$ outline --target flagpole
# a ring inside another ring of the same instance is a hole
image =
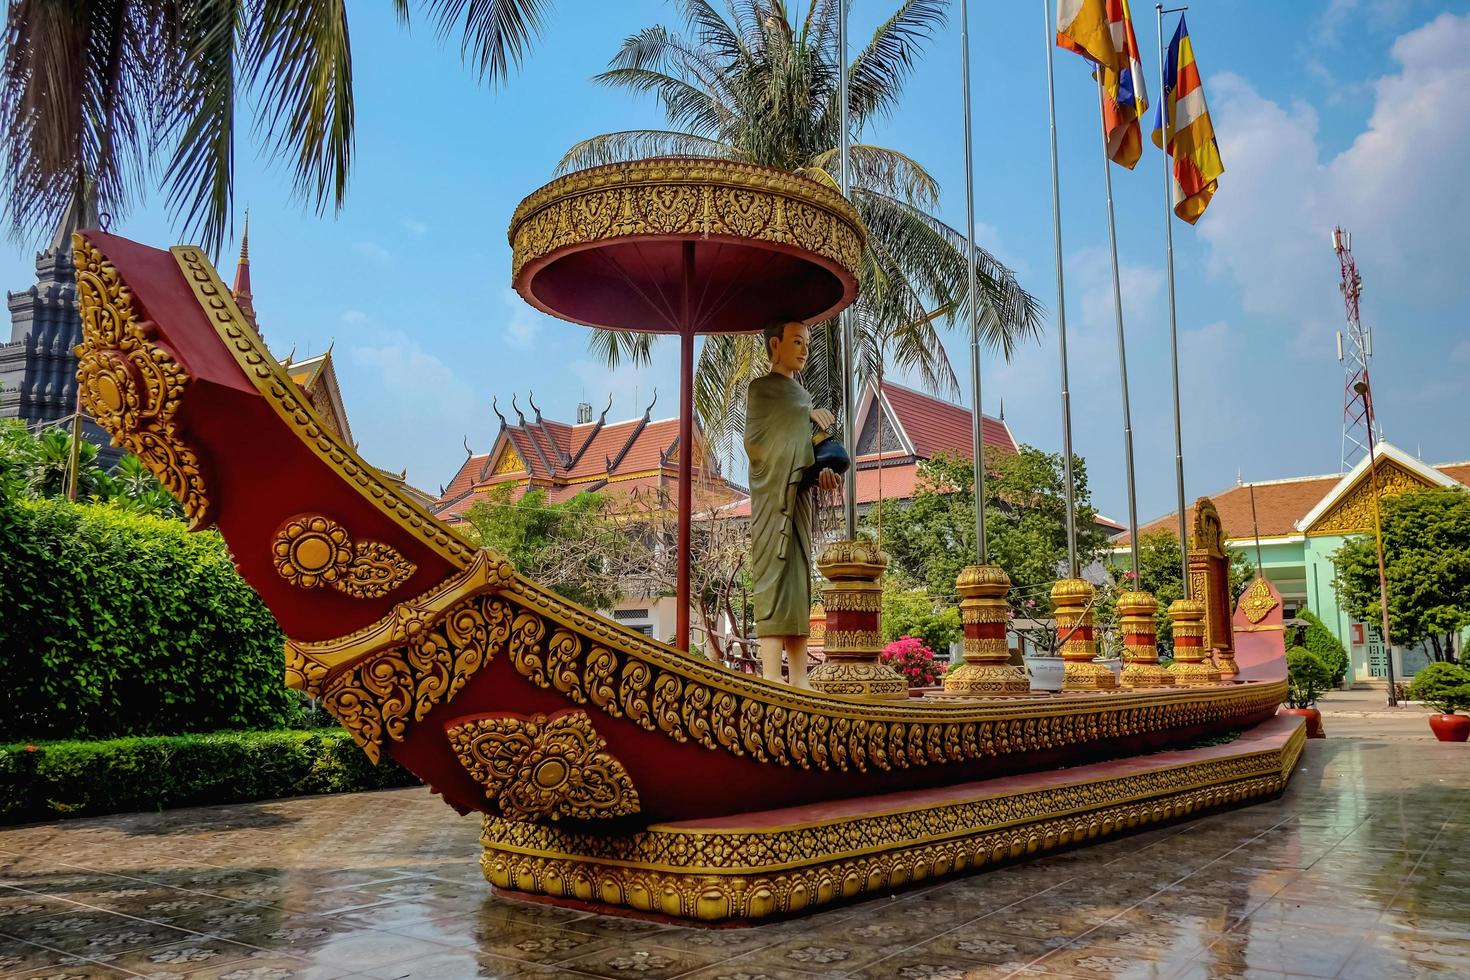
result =
[[[975,223],[974,210],[973,148],[971,113],[971,82],[968,23],[968,0],[960,0],[963,90],[963,130],[967,224],[966,228],[967,296],[969,315],[972,393],[974,407],[972,428],[974,480],[974,513],[977,562],[982,565],[988,564],[988,547],[985,519],[986,486],[983,459],[983,437],[981,347],[978,322],[976,272],[974,258]]]
[[[1187,6],[1165,9],[1162,3],[1156,3],[1158,32],[1159,72],[1159,111],[1162,122],[1163,150],[1163,175],[1169,317],[1176,475],[1178,530],[1181,553],[1181,570],[1184,599],[1192,598],[1188,562],[1188,543],[1185,514],[1185,483],[1182,444],[1180,381],[1175,289],[1174,256],[1172,237],[1173,206],[1172,157],[1169,152],[1171,119],[1165,69],[1163,23],[1163,14],[1185,11]],[[1135,550],[1137,533],[1132,534]]]
[[[1054,86],[1053,48],[1055,36],[1050,0],[1043,0],[1044,28],[1047,68],[1047,87],[1050,129],[1050,150],[1057,298],[1057,315],[1059,344],[1063,449],[1069,577],[1076,578],[1080,575],[1076,538],[1072,438],[1066,330],[1065,296],[1060,205],[1059,174]]]
[[[847,26],[848,0],[838,0],[838,89],[840,137],[839,174],[841,194],[849,198],[851,181],[850,168],[849,95],[847,59]],[[854,385],[855,356],[852,319],[849,309],[839,313],[839,329],[841,337],[843,441],[849,452],[855,452]],[[856,496],[857,472],[854,466],[844,482],[843,508],[846,540],[855,540],[857,536]]]
[[[1099,66],[1095,73],[1097,80],[1101,121],[1103,129],[1102,152],[1104,168],[1113,292],[1119,363],[1123,423],[1131,561],[1135,587],[1139,588],[1139,551],[1134,458],[1124,325],[1116,234],[1114,205],[1106,118],[1103,113],[1105,106],[1105,94],[1102,76],[1103,69]]]

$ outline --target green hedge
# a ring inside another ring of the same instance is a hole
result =
[[[290,724],[295,708],[282,682],[282,634],[267,609],[236,571],[222,539],[215,531],[189,535],[181,522],[130,514],[108,505],[78,505],[59,500],[23,500],[0,496],[0,683],[0,741],[172,734],[226,729],[274,729]]]
[[[1309,624],[1305,629],[1304,646],[1321,660],[1332,673],[1331,685],[1335,686],[1341,683],[1345,677],[1349,666],[1348,651],[1321,619],[1309,610],[1303,609],[1297,615]]]
[[[241,802],[292,796],[367,790],[416,785],[417,779],[388,758],[375,768],[344,730],[229,732],[205,735],[146,737],[93,741],[71,741],[35,744],[16,743],[0,746],[0,824],[97,814]]]

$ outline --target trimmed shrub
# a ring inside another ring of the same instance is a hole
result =
[[[74,741],[0,746],[0,824],[98,814],[253,801],[293,796],[367,790],[416,785],[418,781],[389,758],[375,768],[344,730],[227,732],[204,735],[145,737],[95,741]]]
[[[1331,685],[1331,670],[1318,656],[1302,646],[1296,646],[1287,651],[1286,660],[1288,675],[1288,705],[1293,708],[1310,708]]]
[[[1453,662],[1432,662],[1421,669],[1414,677],[1407,689],[1408,699],[1427,703],[1442,713],[1449,713],[1470,709],[1470,665]]]
[[[1297,615],[1308,623],[1303,640],[1304,647],[1318,656],[1332,673],[1331,686],[1338,686],[1345,677],[1350,664],[1348,652],[1340,641],[1318,616],[1309,610],[1303,609]]]
[[[189,534],[181,522],[131,514],[109,505],[75,505],[62,500],[22,500],[0,496],[0,678],[0,740],[88,738],[282,727],[298,713],[282,683],[282,634],[266,607],[236,572],[222,538],[215,532]]]

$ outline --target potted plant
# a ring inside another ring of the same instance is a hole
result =
[[[1409,699],[1428,703],[1440,713],[1429,715],[1430,727],[1439,741],[1466,742],[1470,737],[1470,716],[1455,713],[1460,710],[1470,709],[1470,665],[1436,661],[1426,666],[1416,674],[1408,689]]]
[[[1332,680],[1332,671],[1319,657],[1304,647],[1296,646],[1287,652],[1286,657],[1288,676],[1287,706],[1280,713],[1300,715],[1306,718],[1307,738],[1325,738],[1325,732],[1322,725],[1320,711],[1315,707],[1315,703],[1322,693],[1330,688]]]

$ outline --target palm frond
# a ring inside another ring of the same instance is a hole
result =
[[[544,18],[550,7],[548,0],[419,0],[438,21],[441,36],[462,32],[461,53],[475,65],[481,76],[497,83],[503,81],[515,67],[522,63],[533,41],[539,37],[544,25]]]
[[[636,367],[646,367],[651,363],[652,347],[656,335],[650,333],[596,328],[589,334],[588,349],[596,355],[611,369],[615,369],[625,361]]]
[[[583,140],[570,148],[556,165],[556,173],[560,174],[599,165],[654,156],[689,156],[723,158],[731,158],[733,154],[729,147],[715,141],[691,134],[671,131],[634,130],[604,134]]]
[[[947,21],[948,0],[905,0],[889,19],[877,28],[867,46],[852,63],[849,70],[849,93],[854,124],[858,127],[875,115],[886,115],[896,108],[904,82],[912,71],[924,46]]]
[[[899,197],[912,204],[924,207],[935,205],[939,197],[939,185],[933,176],[915,160],[899,151],[869,144],[855,144],[850,146],[851,179],[854,186],[871,189],[892,196]],[[832,148],[817,155],[810,164],[811,168],[831,172],[837,169],[840,149]]]

